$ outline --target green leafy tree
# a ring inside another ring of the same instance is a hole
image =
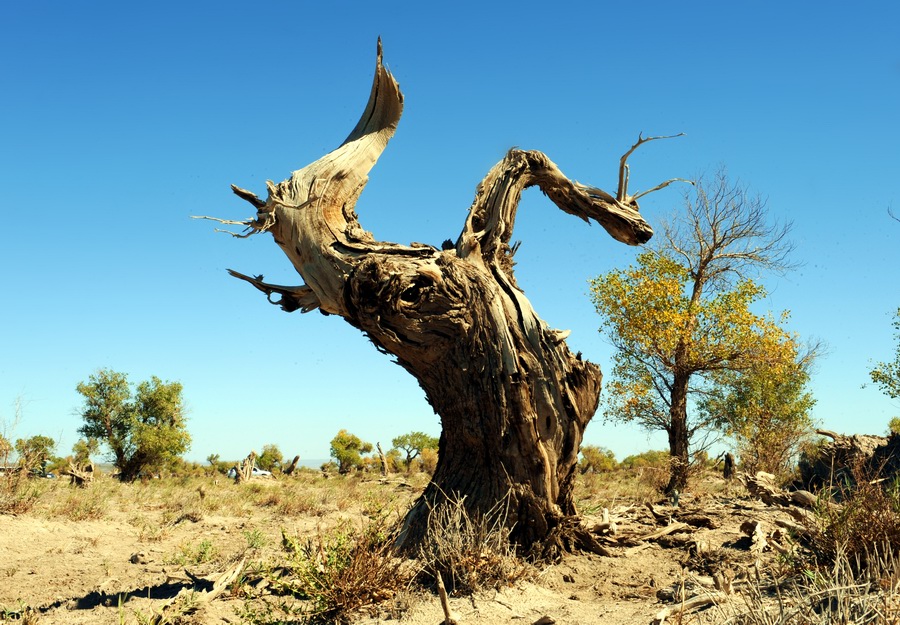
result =
[[[894,417],[890,419],[888,426],[888,435],[892,434],[896,434],[900,435],[900,417]]]
[[[217,466],[220,460],[220,454],[213,453],[208,455],[206,459],[209,464],[213,467]]]
[[[581,458],[579,464],[579,469],[582,474],[607,472],[615,469],[617,465],[614,453],[610,450],[604,447],[589,445],[581,446]]]
[[[392,447],[405,453],[405,459],[404,464],[408,474],[411,470],[413,460],[419,456],[424,449],[437,449],[439,442],[438,438],[419,431],[414,431],[392,439]]]
[[[103,368],[76,387],[84,399],[80,412],[85,424],[78,430],[82,435],[99,440],[108,447],[121,480],[132,481],[145,473],[158,471],[168,465],[190,447],[190,436],[186,428],[181,384],[177,382],[164,382],[155,376],[140,383],[133,392],[125,374]]]
[[[372,444],[361,440],[360,438],[344,429],[341,429],[331,441],[331,456],[337,461],[339,473],[344,474],[349,473],[351,470],[358,469],[363,467],[362,454],[371,452],[373,448]]]
[[[73,463],[78,467],[82,467],[91,463],[91,457],[99,452],[99,441],[95,438],[89,438],[85,439],[80,439],[72,446],[73,458]]]
[[[799,354],[796,339],[788,338],[769,354],[767,360],[754,363],[750,368],[742,371],[723,371],[718,384],[701,403],[700,407],[736,444],[737,452],[744,469],[750,472],[763,471],[779,475],[788,475],[795,458],[812,433],[813,423],[810,412],[816,401],[808,389],[811,368],[819,349],[813,347]]]
[[[612,378],[605,391],[604,415],[608,419],[637,423],[650,430],[662,430],[668,434],[672,473],[666,490],[683,490],[687,483],[692,441],[698,433],[710,431],[712,424],[691,408],[697,395],[708,391],[714,377],[724,370],[743,371],[765,357],[771,346],[780,344],[786,337],[777,320],[752,313],[751,307],[767,294],[751,276],[761,270],[786,270],[785,258],[791,247],[786,241],[788,227],[769,225],[764,201],[750,196],[744,188],[730,182],[722,171],[710,183],[698,182],[693,193],[685,195],[685,211],[668,224],[651,249],[637,256],[637,265],[599,277],[591,281],[591,297],[602,320],[601,331],[616,348]]]
[[[870,376],[872,381],[879,386],[881,390],[891,398],[896,399],[900,398],[900,307],[895,314],[896,318],[892,325],[897,331],[895,335],[898,341],[893,361],[887,362],[878,362],[870,372]]]
[[[271,472],[281,468],[283,463],[283,454],[277,445],[273,444],[263,445],[262,452],[257,458],[256,463],[258,468]]]
[[[18,464],[26,471],[45,474],[47,465],[53,458],[53,452],[56,446],[56,442],[51,438],[41,435],[37,435],[26,439],[18,439],[15,444],[15,448],[18,455]]]

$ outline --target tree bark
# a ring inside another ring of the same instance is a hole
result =
[[[666,487],[666,492],[684,491],[688,481],[690,460],[689,455],[689,438],[687,418],[687,398],[690,376],[686,374],[676,372],[673,378],[671,393],[670,418],[668,433],[671,466],[670,479]]]
[[[484,515],[504,501],[512,539],[525,550],[544,542],[566,517],[576,513],[572,490],[582,434],[597,407],[601,380],[600,368],[571,353],[564,340],[568,333],[552,329],[538,317],[513,277],[513,253],[509,244],[521,191],[536,185],[563,211],[601,224],[615,239],[632,245],[646,242],[653,233],[630,200],[621,203],[608,193],[569,180],[546,155],[535,151],[512,150],[487,175],[478,188],[462,232],[451,249],[380,242],[360,226],[353,208],[370,170],[395,131],[404,101],[395,80],[382,66],[380,41],[375,78],[366,111],[342,146],[277,185],[269,183],[266,201],[236,186],[234,192],[257,207],[257,218],[243,222],[252,233],[270,232],[306,283],[295,287],[268,284],[235,271],[231,274],[250,283],[287,311],[318,309],[338,316],[363,331],[379,350],[393,355],[397,363],[417,379],[442,423],[438,464],[431,483],[407,517],[399,546],[412,549],[423,539],[428,511],[446,497],[463,498],[469,515]]]

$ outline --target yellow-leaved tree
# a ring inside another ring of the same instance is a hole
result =
[[[754,367],[777,367],[786,342],[794,341],[782,327],[787,315],[756,314],[752,309],[767,293],[756,280],[762,270],[781,272],[788,268],[787,256],[793,247],[787,239],[790,225],[771,222],[763,199],[750,195],[744,186],[730,181],[722,169],[708,181],[701,179],[685,196],[685,209],[665,226],[662,236],[627,269],[614,271],[591,280],[591,297],[601,318],[601,331],[616,348],[611,380],[604,391],[604,416],[611,420],[637,423],[648,429],[667,432],[671,459],[671,474],[666,490],[682,490],[687,485],[691,444],[696,435],[716,427],[715,417],[696,408],[698,400],[712,389],[722,371],[747,371]]]
[[[801,346],[795,337],[786,337],[783,342],[775,346],[772,352],[746,369],[737,371],[725,370],[714,377],[715,388],[699,402],[700,411],[734,442],[743,470],[750,472],[764,471],[782,478],[789,477],[800,449],[812,436],[814,426],[810,411],[816,402],[808,388],[812,366],[821,349],[818,344]]]

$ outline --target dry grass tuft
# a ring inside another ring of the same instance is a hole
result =
[[[426,571],[434,580],[439,574],[449,592],[456,595],[467,594],[486,588],[498,588],[513,584],[532,575],[535,569],[516,556],[515,546],[509,542],[509,531],[506,527],[506,500],[500,501],[490,513],[480,518],[471,519],[464,506],[464,499],[452,499],[448,498],[430,511],[426,536],[418,556]]]
[[[890,483],[867,474],[858,467],[853,470],[853,483],[841,486],[831,498],[825,493],[820,494],[816,510],[806,523],[810,538],[810,547],[817,562],[828,564],[835,562],[842,555],[850,564],[859,563],[862,567],[867,564],[875,546],[884,545],[893,553],[900,553],[900,479],[894,478]]]
[[[839,552],[831,566],[819,571],[808,570],[786,582],[765,587],[760,584],[749,586],[742,594],[745,604],[742,608],[734,609],[727,615],[723,612],[721,622],[727,625],[830,625],[835,624],[874,625],[898,625],[900,621],[900,554],[888,549],[879,551],[872,550],[866,564],[850,559],[844,552]]]
[[[104,492],[99,489],[89,488],[84,489],[80,488],[72,490],[64,500],[55,508],[54,513],[58,516],[74,521],[95,520],[103,518],[108,509],[109,501]]]

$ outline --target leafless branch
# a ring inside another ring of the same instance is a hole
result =
[[[674,182],[684,182],[695,186],[695,182],[691,180],[680,178],[674,178],[666,181],[646,191],[640,192],[631,197],[634,201],[641,197],[662,189]]]
[[[256,194],[232,184],[231,188],[234,193],[240,197],[253,205],[258,209],[265,206],[266,202],[260,199]]]
[[[729,179],[723,168],[710,179],[699,178],[692,195],[685,195],[685,212],[664,227],[663,247],[670,250],[686,261],[694,281],[701,291],[709,284],[747,278],[750,272],[769,271],[783,273],[797,266],[788,259],[795,246],[788,238],[791,228],[790,222],[779,223],[771,219],[764,199],[750,194],[746,187]]]
[[[234,277],[249,283],[259,290],[266,294],[269,302],[280,307],[287,312],[292,312],[298,309],[305,313],[320,307],[320,301],[311,288],[305,285],[295,286],[284,286],[265,283],[262,275],[253,277],[228,269],[228,273]],[[281,296],[279,300],[273,300],[272,295],[276,293]]]
[[[639,133],[638,139],[626,153],[620,158],[619,181],[616,199],[621,203],[625,203],[628,197],[627,190],[630,173],[627,161],[628,157],[641,145],[648,142],[661,139],[678,138],[686,133],[680,133],[676,135],[647,137],[647,138],[642,137],[642,133]],[[654,190],[667,186],[668,182],[657,188],[643,193],[645,195]]]

